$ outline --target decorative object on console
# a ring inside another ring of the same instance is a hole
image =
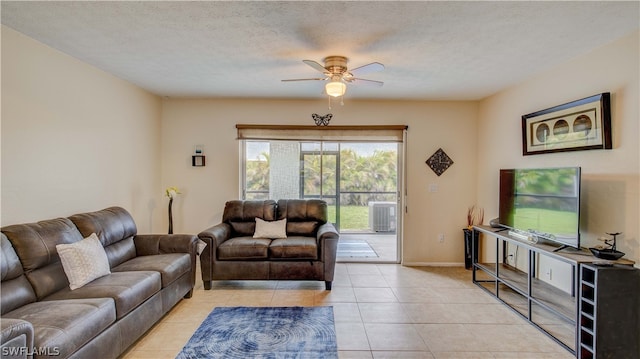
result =
[[[172,211],[172,205],[174,197],[178,194],[180,194],[179,190],[175,186],[171,186],[166,189],[165,192],[167,196],[168,198],[169,196],[168,212],[169,226],[168,230],[168,234],[173,234],[173,230]]]
[[[602,246],[598,246],[589,248],[593,255],[599,258],[607,260],[616,260],[621,258],[626,254],[622,252],[616,250],[616,237],[623,232],[616,232],[614,233],[606,233],[614,238],[610,239],[602,238],[597,239],[603,241],[607,247]]]
[[[203,145],[196,145],[194,154],[192,157],[192,166],[195,167],[204,167],[205,165],[205,157],[203,153]]]
[[[312,117],[317,127],[318,126],[328,126],[330,121],[332,118],[332,114],[330,113],[326,115],[322,116],[314,113],[313,115],[312,113]]]
[[[440,147],[433,155],[426,160],[426,164],[435,172],[438,177],[443,173],[455,162],[451,159]]]
[[[568,151],[600,149],[612,149],[610,97],[609,92],[596,95],[522,116],[522,137],[523,155],[528,155]]]
[[[469,207],[467,213],[467,229],[471,229],[475,225],[481,225],[484,221],[484,209],[475,205]]]

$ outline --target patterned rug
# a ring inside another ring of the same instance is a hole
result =
[[[178,355],[176,359],[244,358],[338,358],[333,311],[333,307],[218,307],[211,312]]]
[[[370,246],[368,242],[361,240],[346,240],[340,239],[338,243],[337,253],[337,257],[371,257],[375,258],[379,257],[375,250]]]

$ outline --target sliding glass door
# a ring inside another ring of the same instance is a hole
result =
[[[339,210],[340,208],[338,192],[340,175],[338,143],[312,142],[300,142],[300,163],[301,167],[300,176],[300,194],[299,198],[307,199],[311,198],[322,199],[326,201],[328,206],[328,220],[332,222],[339,231],[340,227],[340,221]]]
[[[338,254],[338,261],[358,261],[399,262],[399,243],[398,239],[400,218],[399,195],[401,146],[395,142],[363,142],[309,141],[255,141],[245,140],[243,148],[244,154],[243,158],[242,195],[244,199],[316,198],[325,200],[328,204],[329,219],[341,233]]]

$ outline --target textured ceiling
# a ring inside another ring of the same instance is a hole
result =
[[[173,97],[233,97],[316,98],[321,96],[324,83],[319,81],[282,83],[280,79],[316,77],[321,74],[303,63],[303,58],[318,61],[329,55],[342,55],[349,58],[349,67],[353,68],[375,61],[385,64],[386,70],[362,77],[385,82],[382,88],[349,85],[346,98],[365,98],[459,100],[481,99],[628,34],[640,27],[640,2],[359,2],[23,2],[1,1],[1,23],[30,37],[156,94]]]

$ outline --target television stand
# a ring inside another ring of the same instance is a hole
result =
[[[553,252],[557,252],[567,248],[575,249],[577,248],[567,245],[563,245],[553,250]]]
[[[640,270],[633,268],[634,261],[622,259],[610,262],[610,267],[595,265],[599,260],[589,253],[571,246],[556,247],[545,243],[533,243],[488,226],[474,226],[473,229],[484,235],[477,241],[479,257],[472,257],[472,281],[477,285],[577,357],[584,359],[635,357],[628,352],[636,355],[638,346],[620,346],[616,336],[625,334],[637,339],[640,335],[640,328],[636,314],[620,316],[623,320],[613,323],[607,322],[607,316],[633,310],[640,311],[635,305],[640,297],[640,285],[625,277],[640,279]],[[610,290],[609,284],[621,282],[621,290]],[[626,300],[636,303],[629,306]],[[612,276],[604,278],[605,274]]]

